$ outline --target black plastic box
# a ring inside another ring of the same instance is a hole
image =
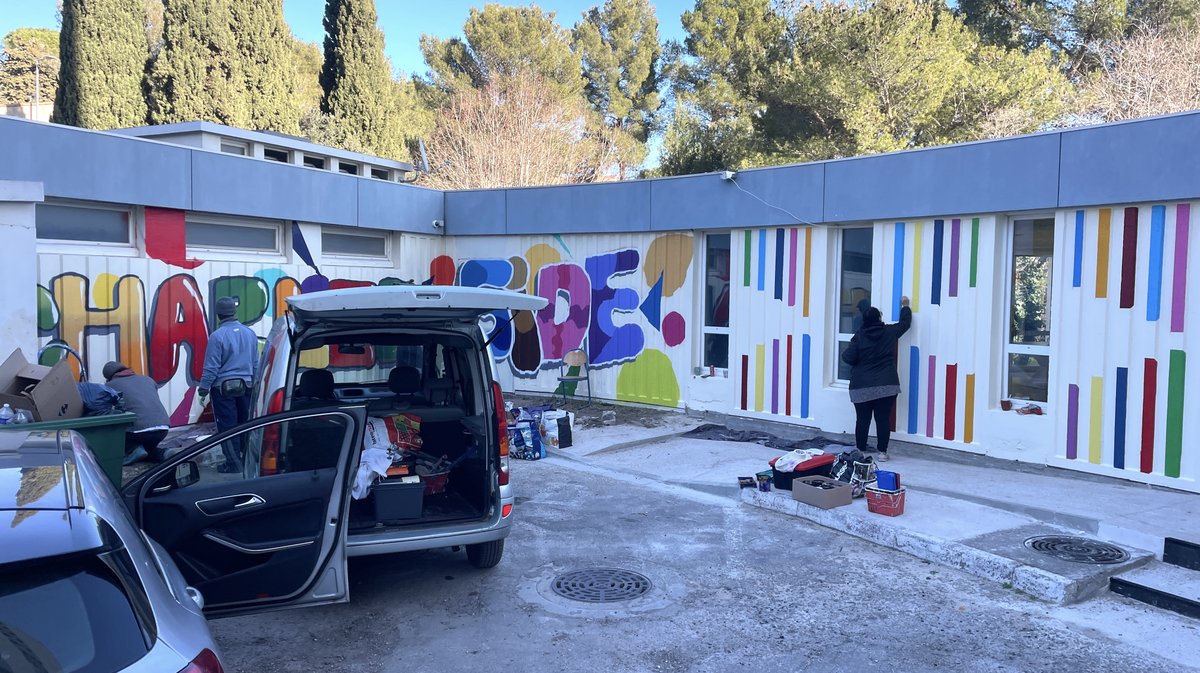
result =
[[[420,518],[422,514],[424,485],[419,481],[411,483],[403,483],[400,478],[380,481],[372,489],[375,506],[375,518],[377,522],[381,522]]]

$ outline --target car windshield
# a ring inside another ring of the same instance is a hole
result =
[[[149,649],[147,637],[125,587],[106,563],[96,555],[73,557],[37,565],[0,568],[0,671],[42,671],[68,673],[85,673],[120,670],[145,656]]]

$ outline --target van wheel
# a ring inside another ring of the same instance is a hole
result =
[[[501,539],[479,544],[467,545],[466,550],[467,557],[470,564],[477,568],[484,569],[495,567],[502,559],[504,548],[504,540]]]

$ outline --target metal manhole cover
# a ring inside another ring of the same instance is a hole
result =
[[[1024,542],[1027,548],[1065,561],[1094,564],[1117,564],[1129,560],[1129,554],[1119,547],[1087,538],[1073,536],[1047,535],[1031,537]]]
[[[613,568],[591,568],[567,572],[556,576],[551,583],[551,589],[557,595],[571,600],[590,603],[601,603],[622,601],[637,598],[647,593],[652,587],[652,581],[643,575],[628,570]]]

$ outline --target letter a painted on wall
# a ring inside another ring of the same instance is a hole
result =
[[[192,277],[181,273],[170,277],[160,285],[155,297],[151,318],[149,360],[151,378],[161,385],[170,381],[183,361],[185,349],[190,357],[190,366],[187,370],[189,382],[194,384],[201,378],[203,371],[203,360],[207,345],[208,331],[200,289]]]

